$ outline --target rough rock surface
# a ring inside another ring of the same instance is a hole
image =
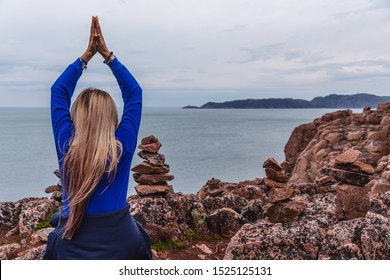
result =
[[[227,248],[224,259],[243,260],[251,260],[270,259],[274,260],[289,259],[316,259],[320,246],[321,240],[320,225],[315,221],[298,221],[291,224],[279,223],[275,224],[262,220],[255,224],[245,224],[231,240]]]
[[[269,191],[268,196],[268,198],[269,202],[274,203],[276,202],[285,200],[291,197],[293,193],[293,189],[291,188],[273,188]]]
[[[181,235],[180,231],[177,224],[177,218],[174,211],[163,197],[145,197],[141,198],[137,196],[131,196],[128,200],[131,206],[130,211],[134,218],[142,224],[148,231],[150,235],[153,240],[179,240]]]
[[[3,260],[12,259],[12,256],[16,254],[16,253],[21,247],[21,245],[17,243],[10,243],[12,244],[8,244],[1,246],[0,247],[0,260]]]
[[[140,149],[147,152],[156,153],[159,151],[162,145],[160,142],[153,142],[155,143],[145,144],[141,144],[137,147]]]
[[[146,162],[141,162],[141,163],[135,166],[131,169],[134,173],[135,172],[143,174],[159,174],[168,173],[169,171],[169,165],[165,164],[161,166],[155,166],[150,164]]]
[[[282,171],[278,171],[270,168],[266,168],[265,171],[267,178],[274,181],[283,183],[287,183],[289,179]]]
[[[33,200],[23,204],[21,210],[19,217],[19,224],[18,222],[20,237],[24,238],[28,237],[34,230],[37,224],[50,214],[54,209],[56,209],[55,205],[53,201],[47,198],[41,198],[43,199]]]
[[[133,176],[135,181],[140,184],[151,185],[165,183],[174,179],[174,176],[170,174],[155,174],[157,175],[144,174],[134,173]]]
[[[224,259],[381,259],[385,260],[390,258],[390,192],[383,192],[370,197],[370,209],[366,216],[346,221],[339,222],[335,219],[337,200],[336,193],[327,193],[312,195],[301,195],[300,199],[309,201],[305,213],[292,223],[279,223],[273,224],[263,219],[253,224],[245,224],[231,240],[226,251]]]
[[[212,231],[226,238],[232,237],[238,231],[242,225],[242,219],[240,215],[235,211],[229,208],[222,208],[217,210],[208,216],[208,222],[210,227]]]
[[[366,217],[359,218],[338,223],[328,230],[326,237],[322,243],[321,250],[319,254],[319,259],[389,259],[390,255],[390,234],[389,219],[379,215],[369,212]]]
[[[172,187],[168,185],[137,185],[135,188],[136,191],[139,196],[158,195],[172,193],[173,191]]]
[[[344,184],[340,184],[337,189],[336,194],[337,192],[337,217],[339,220],[350,219],[354,219],[360,217],[364,217],[369,209],[369,198],[367,194],[370,190],[370,187],[358,187],[350,185]]]
[[[281,222],[287,223],[292,221],[302,213],[303,213],[307,205],[305,202],[294,200],[283,200],[285,201],[281,201],[276,204],[274,204],[268,208],[266,214],[268,218],[272,223],[276,223]]]
[[[283,170],[280,164],[273,158],[268,158],[263,164],[263,168],[276,170],[277,171],[281,171]]]
[[[330,113],[323,116],[310,123],[297,127],[292,134],[285,148],[286,161],[282,164],[287,173],[291,173],[290,182],[303,183],[314,182],[315,178],[321,175],[322,168],[328,168],[338,155],[348,150],[354,150],[361,151],[357,159],[362,162],[375,166],[381,158],[388,155],[390,151],[390,112],[382,106],[376,110],[360,113],[353,113],[349,110]],[[350,161],[356,159],[355,155],[351,155]]]
[[[41,246],[29,249],[18,254],[18,257],[14,259],[16,260],[37,260],[42,259],[44,253],[46,248],[46,245],[41,245]]]
[[[30,238],[32,244],[41,243],[39,242],[47,243],[48,239],[48,234],[49,236],[50,232],[54,230],[54,228],[50,227],[46,228],[43,228],[33,233]]]
[[[138,156],[145,160],[152,165],[154,165],[161,166],[165,164],[165,157],[163,154],[146,152],[147,151],[140,151],[139,153],[138,151]]]
[[[151,136],[144,137],[141,141],[141,144],[144,145],[150,144],[158,142],[158,138],[153,135],[149,135]]]
[[[303,171],[307,169],[310,162],[307,161],[305,157],[301,156],[302,152],[311,144],[310,147],[314,146],[316,144],[321,143],[317,147],[316,152],[320,151],[319,147],[324,146],[325,149],[326,143],[324,142],[320,143],[320,141],[316,139],[318,138],[319,131],[324,129],[329,126],[335,121],[350,118],[352,114],[352,110],[344,110],[331,113],[328,113],[319,118],[316,119],[312,122],[305,124],[299,126],[294,129],[286,145],[284,150],[286,158],[285,162],[282,165],[287,174],[293,174],[299,171],[299,172],[303,174]],[[301,182],[306,182],[307,180],[302,179]],[[295,167],[298,170],[293,171]],[[315,143],[311,143],[315,139]],[[298,157],[299,158],[299,164],[298,163]],[[297,175],[294,176],[299,178]],[[295,166],[300,165],[297,167]]]

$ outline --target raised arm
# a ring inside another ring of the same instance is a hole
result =
[[[116,58],[108,64],[117,80],[119,87],[120,87],[124,104],[123,113],[120,123],[116,131],[117,139],[121,141],[124,146],[132,153],[133,153],[136,147],[139,128],[141,119],[142,109],[142,89],[127,68]]]
[[[89,41],[87,49],[82,56],[78,58],[71,64],[64,71],[54,83],[51,88],[51,119],[55,145],[59,162],[61,160],[66,152],[67,145],[65,145],[71,137],[73,126],[69,110],[70,109],[71,99],[76,86],[77,82],[81,75],[83,70],[87,65],[88,61],[97,53],[96,34],[96,26],[95,26],[97,18],[93,17],[92,18]]]
[[[124,104],[123,113],[120,123],[115,133],[118,140],[121,141],[127,151],[133,153],[136,147],[139,128],[141,119],[142,107],[142,89],[129,71],[109,50],[105,42],[98,19],[96,17],[96,31],[97,51],[101,54],[113,73],[121,90],[123,100]]]
[[[83,61],[78,57],[73,63],[69,65],[54,83],[51,88],[51,117],[53,133],[58,160],[60,161],[66,152],[66,143],[71,138],[72,132],[73,122],[72,122],[69,110],[73,93],[78,80],[82,73],[82,69]]]

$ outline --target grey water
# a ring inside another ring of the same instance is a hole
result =
[[[207,180],[213,177],[226,181],[235,182],[263,177],[264,173],[262,163],[267,157],[273,157],[281,163],[284,159],[284,147],[291,133],[296,126],[308,122],[336,109],[198,109],[194,110],[175,108],[144,108],[142,118],[138,141],[144,137],[153,134],[163,143],[160,152],[166,156],[166,162],[170,165],[171,173],[176,177],[171,183],[176,192],[189,193],[196,193]],[[37,197],[48,196],[44,192],[44,188],[54,184],[58,181],[53,172],[58,166],[52,132],[49,108],[0,108],[0,201],[15,201],[22,198],[32,196]],[[135,183],[131,171],[128,194],[134,194]],[[132,166],[142,162],[140,158],[135,154]],[[123,108],[119,108],[120,115]]]

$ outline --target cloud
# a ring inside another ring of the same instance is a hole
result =
[[[25,95],[20,104],[24,106],[40,104],[46,107],[49,87],[68,64],[81,55],[86,47],[91,15],[99,15],[107,44],[136,77],[144,89],[145,106],[181,106],[193,103],[199,105],[208,101],[223,101],[231,99],[274,97],[286,97],[307,98],[339,91],[350,93],[365,91],[382,95],[389,95],[390,82],[384,79],[389,73],[390,17],[390,3],[384,0],[323,0],[315,1],[263,0],[232,1],[214,0],[129,1],[117,0],[107,5],[107,1],[52,1],[46,0],[26,1],[0,0],[0,106],[16,105],[13,96],[24,94],[29,86],[36,95],[31,98]],[[116,99],[120,101],[120,94],[115,80],[107,66],[102,63],[102,58],[98,56],[89,63],[88,69],[81,78],[77,90],[87,86],[101,87],[111,91]]]

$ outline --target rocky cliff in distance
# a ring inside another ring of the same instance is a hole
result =
[[[222,102],[209,102],[199,107],[189,105],[182,108],[185,109],[275,109],[298,108],[362,108],[368,106],[376,107],[378,104],[390,101],[390,96],[380,96],[364,93],[357,93],[359,94],[345,95],[332,94],[327,96],[314,98],[310,101],[301,99],[285,98],[248,99],[244,100],[237,100]]]
[[[146,161],[134,167],[137,172],[133,177],[140,185],[136,186],[137,194],[128,197],[131,214],[148,230],[154,245],[154,258],[161,259],[390,259],[390,147],[388,138],[390,123],[390,103],[383,103],[375,110],[366,107],[362,113],[356,113],[346,110],[326,114],[310,123],[301,125],[294,130],[285,148],[286,161],[281,165],[272,158],[266,159],[263,164],[267,177],[235,183],[211,179],[195,194],[176,193],[168,181],[174,178],[169,172],[169,166],[165,162],[165,158],[159,151],[161,144],[155,136],[149,136],[141,141],[139,156]],[[0,202],[0,259],[40,259],[43,253],[48,234],[52,229],[47,222],[53,212],[61,208],[61,183],[45,188],[52,198],[29,198],[14,202]]]

